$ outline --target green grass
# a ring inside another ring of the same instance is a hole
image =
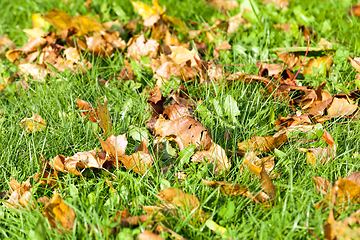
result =
[[[278,204],[266,210],[244,198],[225,196],[201,182],[200,178],[240,183],[255,191],[260,191],[260,184],[251,174],[239,172],[243,157],[229,154],[233,166],[226,177],[215,176],[205,164],[192,163],[188,168],[184,169],[177,165],[165,175],[160,174],[161,161],[154,162],[153,173],[145,176],[121,169],[113,170],[117,180],[111,180],[118,195],[113,194],[104,179],[112,179],[108,172],[86,171],[87,178],[65,175],[58,188],[60,194],[76,213],[76,226],[72,232],[62,235],[49,229],[45,219],[38,210],[12,210],[0,205],[0,235],[2,239],[29,239],[37,224],[43,222],[47,239],[134,239],[142,228],[122,229],[118,235],[114,235],[108,230],[115,226],[109,219],[118,211],[127,208],[132,215],[144,214],[139,205],[151,205],[158,201],[157,192],[169,183],[187,193],[196,194],[204,211],[216,222],[227,228],[232,239],[298,239],[313,238],[308,229],[323,239],[323,227],[330,210],[320,211],[313,206],[323,198],[315,192],[315,185],[311,177],[321,176],[333,181],[359,169],[359,157],[352,157],[359,151],[360,137],[358,130],[359,122],[348,123],[345,119],[335,119],[325,123],[324,128],[333,136],[337,146],[337,155],[332,163],[314,168],[307,162],[305,153],[299,152],[300,142],[295,139],[281,148],[287,157],[276,157],[275,172],[281,173],[281,178],[274,180],[279,193]],[[13,84],[0,93],[0,108],[3,112],[0,124],[0,192],[10,189],[8,183],[12,177],[20,182],[41,171],[40,152],[49,160],[60,154],[71,156],[78,152],[102,147],[93,131],[101,132],[96,125],[82,119],[77,112],[76,101],[77,97],[96,105],[96,100],[107,96],[114,127],[114,135],[126,133],[131,125],[140,126],[151,116],[147,102],[148,96],[141,93],[146,87],[150,89],[155,85],[155,80],[144,70],[137,76],[141,88],[134,88],[128,83],[112,80],[108,87],[100,85],[97,79],[108,79],[121,71],[124,57],[120,52],[109,58],[101,59],[88,56],[94,67],[82,75],[65,72],[41,82],[32,82],[26,91],[19,89]],[[349,53],[360,55],[358,35],[360,20],[347,14],[348,8],[356,1],[327,1],[293,0],[288,9],[277,10],[271,5],[263,5],[258,1],[252,1],[258,9],[257,15],[261,22],[255,21],[247,28],[242,28],[226,38],[234,49],[220,54],[220,64],[243,64],[225,67],[231,73],[242,70],[249,74],[257,74],[256,60],[270,59],[276,56],[270,49],[277,47],[288,47],[297,42],[301,47],[307,44],[295,36],[274,29],[273,24],[289,22],[307,25],[315,30],[319,37],[338,43],[331,74],[326,77],[320,75],[303,78],[302,85],[317,85],[326,79],[328,90],[333,94],[340,93],[343,86],[351,91],[357,87],[354,83],[348,83],[355,79],[355,71],[346,60]],[[264,136],[275,133],[271,114],[286,116],[292,112],[285,104],[263,95],[261,85],[237,82],[230,86],[218,84],[203,86],[192,83],[184,83],[190,94],[203,102],[195,111],[198,120],[209,130],[214,141],[226,149],[235,150],[238,143],[255,136]],[[128,0],[94,0],[90,14],[81,1],[54,1],[13,0],[0,2],[0,36],[6,34],[20,47],[28,40],[22,29],[31,28],[31,15],[57,8],[72,14],[97,15],[101,22],[119,19],[124,23],[137,16]],[[220,11],[212,8],[202,1],[183,1],[167,0],[159,3],[167,6],[166,14],[180,18],[185,21],[210,22],[212,18],[225,18]],[[191,214],[184,221],[171,217],[166,225],[187,239],[222,239],[202,223],[190,224]],[[28,134],[20,127],[20,120],[31,116],[34,111],[46,120],[48,128],[44,131]],[[229,94],[236,101],[240,114],[233,120],[231,116],[216,111],[213,102],[218,100],[223,112],[225,99]],[[16,72],[16,67],[7,60],[0,60],[0,75],[6,77]],[[52,191],[37,185],[33,192],[34,197],[52,196]],[[178,171],[185,171],[189,177],[180,184],[173,174]],[[236,207],[231,217],[221,214],[229,203]],[[128,152],[133,152],[139,143],[129,138]],[[325,146],[321,139],[313,137],[316,146]],[[226,130],[231,134],[231,140],[224,139]],[[171,85],[176,84],[173,80],[163,91],[168,92]],[[229,12],[229,17],[238,13],[234,10]],[[213,58],[210,51],[204,59]],[[317,42],[312,42],[310,46],[317,47]],[[309,138],[308,134],[302,134],[302,138]],[[300,147],[310,147],[309,143]]]

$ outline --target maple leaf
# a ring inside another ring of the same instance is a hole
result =
[[[246,198],[256,203],[265,203],[269,201],[269,196],[262,192],[258,193],[255,193],[248,190],[248,188],[239,184],[226,182],[222,181],[209,181],[202,179],[203,183],[213,188],[218,189],[225,195],[236,196],[241,196]]]
[[[65,203],[56,190],[54,190],[53,196],[50,200],[46,197],[42,197],[37,201],[43,203],[45,206],[45,210],[44,208],[45,215],[48,220],[50,225],[54,228],[58,228],[61,231],[65,230],[66,231],[70,231],[73,229],[74,225],[75,218],[75,214],[74,210]]]
[[[132,38],[131,38],[127,44],[128,48],[126,56],[131,59],[140,62],[141,56],[143,56],[147,57],[151,59],[157,56],[159,45],[159,44],[156,40],[150,39],[146,41],[144,35],[137,35]]]
[[[32,189],[29,178],[27,181],[23,181],[21,185],[20,185],[18,181],[13,178],[12,178],[10,182],[9,183],[11,190],[10,188],[9,195],[10,193],[9,199],[8,199],[2,202],[6,207],[18,209],[19,208],[25,207],[35,208],[34,201],[33,203],[32,196],[32,192],[31,194]]]
[[[21,121],[21,128],[25,128],[25,130],[27,133],[41,131],[46,129],[46,123],[44,119],[39,115],[33,113],[33,116],[30,118],[26,118],[22,120]]]
[[[203,149],[208,150],[211,146],[211,139],[210,134],[203,126],[200,122],[196,120],[191,117],[186,116],[178,118],[174,120],[165,120],[163,116],[161,115],[154,125],[154,129],[155,135],[159,137],[158,142],[160,142],[165,138],[169,140],[174,141],[178,144],[180,150],[181,150],[190,145],[195,145],[197,149]]]
[[[238,149],[236,152],[241,155],[246,155],[244,154],[248,151],[252,151],[257,152],[255,151],[264,152],[269,152],[275,149],[275,148],[279,148],[282,144],[286,143],[288,140],[286,133],[279,134],[279,135],[260,137],[253,137],[250,139],[243,141],[245,142],[238,143]]]
[[[214,170],[215,174],[219,174],[221,171],[225,170],[229,170],[231,166],[231,161],[227,158],[225,150],[220,146],[212,141],[211,146],[208,150],[204,151],[198,151],[191,157],[191,161],[194,162],[204,162],[208,164],[213,163],[215,164],[215,168]]]
[[[316,167],[317,163],[318,162],[322,162],[320,163],[324,164],[334,159],[336,151],[336,146],[332,137],[325,129],[324,131],[324,135],[323,133],[322,138],[329,146],[326,148],[309,148],[311,149],[300,148],[299,150],[307,153],[307,161],[314,167]]]
[[[187,194],[176,188],[167,188],[167,187],[163,189],[165,190],[159,191],[158,196],[160,199],[164,201],[163,208],[171,209],[172,210],[176,209],[176,207],[180,208],[183,211],[188,212],[194,214],[194,217],[198,218],[202,221],[204,221],[208,217],[206,213],[200,209],[200,203],[196,195],[188,194]]]
[[[115,166],[119,166],[118,161],[120,161],[127,169],[132,170],[140,174],[144,175],[149,168],[150,168],[154,161],[152,156],[148,153],[147,146],[147,141],[145,138],[142,143],[139,147],[136,152],[131,155],[125,155],[125,150],[128,142],[125,134],[114,137],[114,135],[109,136],[105,141],[99,138],[102,146],[103,150],[107,152],[112,159]]]

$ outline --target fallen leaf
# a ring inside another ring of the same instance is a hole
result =
[[[9,183],[10,187],[11,188],[9,192],[10,196],[8,200],[3,201],[3,205],[4,205],[9,208],[13,208],[16,209],[24,207],[25,208],[30,207],[31,209],[35,208],[34,202],[33,202],[32,198],[33,198],[31,193],[32,189],[30,182],[30,179],[26,181],[23,181],[21,185],[13,177]]]
[[[141,56],[143,56],[147,57],[151,59],[157,56],[159,45],[159,44],[156,40],[150,39],[146,41],[144,35],[137,35],[130,39],[128,43],[128,48],[126,56],[131,59],[140,62]]]
[[[187,116],[178,118],[174,120],[165,120],[160,114],[159,120],[158,118],[154,125],[154,129],[155,135],[159,137],[159,141],[160,143],[164,137],[171,141],[175,141],[178,145],[179,149],[181,150],[190,145],[195,145],[197,149],[202,150],[200,149],[208,150],[211,146],[211,139],[210,134],[203,126],[200,122],[192,118]]]
[[[21,128],[25,128],[25,131],[28,133],[33,133],[39,131],[45,130],[46,128],[46,123],[44,119],[39,115],[33,113],[33,116],[30,118],[26,118],[22,120],[21,121]]]
[[[324,134],[322,136],[323,140],[329,145],[327,148],[313,148],[307,149],[303,148],[299,148],[300,151],[308,153],[307,154],[307,161],[315,168],[317,164],[317,162],[322,162],[320,163],[324,164],[331,161],[331,160],[335,158],[336,150],[336,146],[332,137],[326,130],[324,130]]]
[[[229,11],[235,9],[239,7],[239,3],[237,1],[233,0],[203,0],[206,2],[220,9],[226,10]]]
[[[316,184],[316,188],[318,193],[322,193],[322,194],[326,195],[331,188],[330,182],[325,178],[319,177],[312,177],[314,180]]]
[[[265,4],[268,4],[273,3],[275,6],[275,8],[280,9],[282,8],[287,9],[289,5],[289,2],[292,0],[265,0],[261,1]]]
[[[107,99],[105,95],[104,101],[104,105],[101,104],[100,101],[96,101],[98,102],[98,107],[99,125],[103,130],[104,131],[103,135],[107,137],[110,133],[112,128],[112,122],[109,114],[109,110],[107,104]]]
[[[328,116],[331,117],[345,116],[353,114],[358,108],[357,104],[352,104],[345,98],[337,98],[335,97],[332,102],[329,108],[328,109]]]
[[[80,111],[79,112],[83,118],[88,119],[91,121],[96,123],[99,118],[98,116],[97,109],[94,109],[90,104],[90,103],[81,99],[77,98],[76,104]]]
[[[231,165],[231,161],[227,158],[225,150],[219,145],[213,142],[212,141],[211,146],[208,150],[204,151],[199,151],[194,154],[191,158],[192,163],[193,162],[204,162],[208,164],[213,163],[215,164],[215,168],[214,170],[215,174],[218,174],[222,171],[227,171],[230,169]]]
[[[53,197],[47,202],[45,202],[45,213],[47,220],[48,218],[49,223],[53,228],[57,228],[61,231],[63,230],[67,231],[71,231],[73,229],[75,220],[75,214],[74,210],[65,203],[56,190],[55,189]]]
[[[256,203],[264,203],[268,201],[270,199],[269,196],[264,193],[260,192],[261,193],[254,193],[248,190],[247,187],[243,186],[239,184],[220,181],[209,181],[202,179],[203,183],[211,187],[216,189],[218,188],[224,195],[237,196],[241,196],[247,198],[252,201]]]
[[[286,143],[288,139],[286,135],[286,133],[283,133],[278,136],[274,137],[273,136],[259,137],[253,137],[250,139],[243,141],[245,142],[238,143],[238,148],[237,153],[243,156],[247,151],[251,151],[256,152],[256,151],[263,152],[268,152],[272,151],[276,148],[279,148],[282,144]]]
[[[226,41],[223,42],[219,45],[214,48],[214,52],[213,54],[214,58],[215,58],[219,57],[220,53],[220,51],[230,50],[231,49],[231,45]]]
[[[145,138],[136,152],[131,155],[125,155],[125,150],[128,143],[125,133],[116,137],[112,135],[108,137],[105,141],[99,138],[102,146],[103,150],[107,152],[113,160],[115,166],[119,166],[118,161],[120,161],[127,169],[132,170],[140,174],[144,175],[149,168],[150,168],[154,161],[152,156],[148,153],[147,146],[147,141]]]
[[[136,238],[138,240],[163,240],[165,239],[160,236],[156,234],[151,231],[147,230],[144,230],[143,232],[139,234]]]

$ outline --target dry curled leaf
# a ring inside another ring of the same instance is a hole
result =
[[[10,193],[9,199],[8,199],[2,202],[6,207],[18,209],[19,208],[28,208],[26,207],[34,208],[35,206],[33,201],[31,192],[32,188],[30,183],[30,179],[26,181],[22,182],[21,186],[18,181],[13,178],[12,178],[10,182],[9,183],[11,190],[10,188],[9,195]]]
[[[326,195],[331,188],[330,182],[325,178],[319,177],[312,177],[314,180],[316,184],[316,188],[318,193],[322,193],[322,194]]]
[[[180,150],[181,150],[190,145],[195,145],[198,150],[203,149],[208,150],[211,146],[212,141],[209,132],[203,126],[200,122],[192,118],[187,116],[178,118],[174,120],[165,120],[161,115],[154,125],[154,129],[155,135],[160,138],[159,143],[164,138],[165,138],[171,141],[175,141],[178,145]]]
[[[204,162],[208,164],[213,163],[214,163],[215,167],[215,174],[219,174],[220,172],[225,170],[226,171],[230,169],[231,165],[231,161],[227,158],[225,150],[219,145],[213,142],[212,141],[211,146],[208,150],[204,151],[199,151],[197,152],[192,156],[191,161],[196,162]]]
[[[275,148],[279,148],[282,144],[286,143],[288,139],[286,133],[285,133],[275,136],[256,137],[253,137],[250,139],[243,141],[245,142],[238,143],[238,149],[236,152],[241,155],[246,155],[244,154],[248,151],[259,152],[269,152],[275,149]]]
[[[131,155],[126,155],[125,150],[128,143],[126,136],[126,134],[116,136],[116,137],[112,135],[108,137],[105,141],[99,138],[102,146],[103,150],[107,152],[112,159],[115,166],[118,166],[120,162],[128,169],[136,172],[143,175],[152,166],[153,162],[153,157],[148,153],[147,146],[147,141],[145,138],[136,152]]]
[[[248,190],[247,187],[243,186],[239,184],[226,182],[222,181],[209,181],[202,179],[203,183],[213,188],[219,188],[219,189],[224,195],[237,196],[241,196],[247,198],[252,201],[256,203],[264,203],[268,201],[270,199],[269,196],[262,192],[258,193],[255,193]]]

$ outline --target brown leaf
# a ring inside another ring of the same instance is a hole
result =
[[[195,145],[198,150],[203,149],[208,150],[211,146],[211,140],[210,133],[203,126],[200,122],[192,118],[187,116],[178,118],[174,120],[165,120],[161,115],[154,125],[154,131],[156,136],[160,138],[159,143],[164,137],[171,141],[175,141],[178,145],[180,150],[181,150],[190,145]]]
[[[296,86],[296,82],[294,81],[293,80],[294,75],[290,70],[279,64],[272,64],[263,63],[259,64],[259,76],[266,77],[272,77],[277,80],[278,80],[280,84],[286,84],[292,86]]]
[[[236,152],[241,155],[246,155],[244,154],[248,151],[252,151],[257,152],[255,151],[264,152],[268,152],[273,151],[275,148],[279,148],[282,144],[286,143],[288,139],[287,138],[286,133],[283,133],[278,136],[274,137],[273,136],[259,137],[253,137],[250,139],[240,143],[238,143],[238,149]]]
[[[276,190],[275,185],[274,185],[266,171],[264,166],[263,165],[261,172],[260,171],[260,176],[261,188],[267,193],[270,198],[270,200],[274,200],[276,196]]]
[[[191,112],[190,114],[189,108],[182,104],[174,104],[176,105],[171,105],[165,108],[164,113],[163,111],[163,116],[171,120],[176,120],[177,118],[184,117],[192,117]]]
[[[275,8],[280,9],[282,8],[287,9],[289,5],[289,2],[292,0],[265,0],[261,1],[265,4],[267,4],[274,3],[275,7]]]
[[[230,169],[231,165],[231,161],[227,158],[225,150],[219,145],[213,142],[212,141],[211,146],[208,150],[204,151],[199,151],[194,154],[191,158],[192,163],[193,162],[204,162],[208,164],[213,163],[215,164],[215,174],[219,174],[221,171],[226,170],[226,171]]]
[[[200,203],[196,195],[188,194],[184,193],[180,190],[176,188],[167,188],[167,187],[163,189],[165,190],[159,191],[158,196],[160,199],[164,201],[164,208],[172,209],[173,211],[177,207],[181,209],[183,211],[191,213],[195,213],[195,217],[198,219],[199,217],[201,221],[203,221],[208,217],[205,212],[201,210],[200,205]]]
[[[83,118],[87,118],[91,121],[96,123],[99,118],[98,116],[97,109],[94,109],[90,104],[90,103],[81,99],[77,98],[76,104],[80,111],[79,112]]]
[[[345,116],[353,114],[358,108],[357,104],[351,104],[347,99],[343,98],[337,98],[335,97],[332,102],[329,108],[328,109],[328,116],[332,117]]]
[[[114,165],[117,166],[119,160],[127,169],[132,170],[140,174],[144,175],[151,166],[153,162],[153,157],[148,153],[147,146],[147,141],[145,138],[137,151],[131,155],[125,155],[125,150],[128,143],[125,133],[116,137],[112,135],[108,137],[105,141],[99,138],[103,149],[105,151],[113,158]]]
[[[213,54],[214,58],[215,58],[219,57],[220,53],[221,50],[226,51],[224,50],[229,50],[231,49],[231,45],[226,41],[223,42],[219,45],[214,48],[214,52]]]
[[[105,156],[105,154],[103,154],[97,149],[86,152],[79,152],[74,155],[71,157],[66,158],[64,161],[64,170],[73,173],[77,175],[81,175],[81,174],[77,169],[77,168],[81,169],[90,168],[97,168],[101,169],[103,165],[106,161],[108,161]]]
[[[33,116],[30,118],[26,118],[22,120],[21,121],[21,128],[25,128],[25,131],[28,133],[33,133],[39,131],[45,130],[46,128],[46,123],[44,119],[39,115],[33,113]]]
[[[339,178],[334,184],[331,189],[331,190],[324,198],[325,200],[315,205],[318,208],[328,204],[329,200],[333,200],[333,204],[334,206],[342,204],[342,203],[351,202],[359,203],[360,191],[360,186],[354,182],[354,181],[343,178]]]
[[[268,201],[270,197],[263,193],[254,193],[248,190],[247,187],[243,186],[239,184],[220,181],[209,181],[202,179],[203,183],[213,188],[219,188],[219,189],[224,195],[237,196],[241,196],[247,198],[252,201],[256,203],[264,203]]]
[[[49,71],[44,67],[43,66],[31,63],[24,63],[18,65],[19,71],[25,75],[26,76],[30,75],[33,79],[34,80],[44,82],[46,77],[49,73]]]
[[[330,161],[335,158],[336,150],[336,146],[334,145],[334,141],[331,135],[325,130],[324,129],[324,133],[322,137],[325,142],[329,145],[327,148],[309,148],[311,149],[300,148],[299,150],[303,152],[307,152],[307,161],[314,167],[316,167],[317,163],[318,162],[322,162],[320,163],[324,164]]]
[[[99,125],[103,130],[104,131],[103,135],[106,136],[110,134],[112,127],[112,122],[109,114],[109,110],[107,104],[107,99],[105,95],[104,101],[104,105],[101,104],[100,101],[96,101],[98,102],[98,107]]]
[[[229,11],[239,7],[239,3],[237,1],[233,0],[205,0],[203,1],[207,2],[212,5],[220,9],[226,10]]]
[[[322,193],[322,194],[326,195],[331,188],[330,182],[325,178],[319,177],[312,177],[314,180],[316,184],[316,188],[318,193]]]
[[[360,172],[358,171],[356,172],[351,173],[348,177],[344,178],[344,179],[348,180],[352,180],[353,181],[357,184],[360,185]]]
[[[139,234],[136,238],[138,240],[165,240],[165,239],[149,230],[144,230],[143,232]]]
[[[73,229],[74,225],[75,218],[75,214],[74,210],[65,203],[56,190],[55,190],[53,196],[47,204],[46,202],[45,209],[45,214],[49,222],[52,227],[57,228],[61,230],[70,231]]]
[[[137,35],[135,36],[129,40],[128,44],[128,48],[126,56],[131,59],[140,62],[141,56],[145,56],[151,59],[157,56],[159,45],[159,44],[156,40],[150,39],[146,41],[144,35]]]
[[[10,196],[8,200],[4,201],[3,203],[6,207],[11,208],[17,209],[20,208],[25,207],[35,208],[35,206],[32,199],[32,195],[31,192],[32,188],[30,183],[30,179],[26,181],[22,182],[21,186],[13,177],[9,183],[9,184],[11,188],[9,192]]]
[[[333,58],[330,56],[326,56],[326,55],[316,59],[310,59],[306,61],[303,65],[302,70],[299,72],[302,74],[312,74],[313,72],[313,68],[319,69],[324,63],[325,65],[327,70],[329,69],[333,62]]]
[[[360,3],[356,4],[358,5],[352,6],[350,7],[348,11],[349,16],[350,15],[352,14],[356,17],[360,17]]]

